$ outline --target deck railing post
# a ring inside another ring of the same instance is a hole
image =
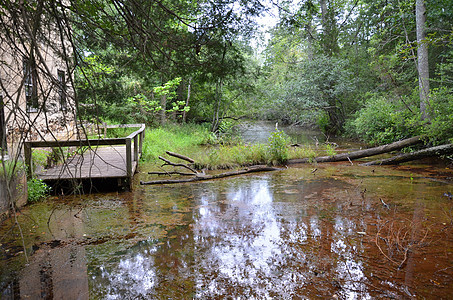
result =
[[[138,135],[135,135],[134,140],[134,161],[138,161],[138,156],[139,152],[138,145]]]
[[[32,157],[31,146],[29,143],[25,142],[24,145],[24,154],[25,164],[27,168],[27,174],[29,178],[31,178],[33,174]]]
[[[143,142],[144,137],[145,133],[145,131],[143,131],[140,133],[139,148],[139,153],[142,154]]]
[[[126,173],[128,178],[131,179],[132,175],[132,157],[131,144],[131,140],[130,138],[126,138]]]

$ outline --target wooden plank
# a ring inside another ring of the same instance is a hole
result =
[[[128,175],[126,155],[126,146],[116,146],[114,147],[102,147],[89,149],[82,155],[77,155],[67,160],[65,164],[44,170],[36,174],[39,179],[48,180],[82,179],[97,178],[123,178],[130,177]],[[133,162],[130,167],[131,168],[130,173],[133,174],[137,167],[137,162]]]
[[[67,159],[64,163],[54,167],[43,170],[36,174],[39,179],[48,180],[88,179],[93,178],[114,178],[123,179],[130,184],[133,176],[137,169],[142,150],[142,144],[144,136],[145,124],[127,124],[125,125],[116,125],[117,128],[141,127],[126,138],[119,138],[84,140],[48,141],[31,141],[25,142],[24,149],[25,160],[31,165],[32,161],[32,148],[47,147],[51,148],[62,147],[77,147],[84,152]],[[132,150],[132,144],[134,149]]]
[[[47,147],[51,148],[56,147],[72,147],[76,146],[85,147],[91,147],[113,145],[124,145],[126,140],[125,138],[111,138],[109,139],[104,139],[82,140],[73,140],[51,141],[28,141],[23,144],[29,145],[33,148],[40,148]]]
[[[135,127],[140,128],[146,125],[142,123],[138,124],[127,124],[111,125],[105,125],[105,127],[110,129],[117,128],[133,128]]]

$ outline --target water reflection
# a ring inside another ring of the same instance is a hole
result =
[[[427,286],[446,298],[453,289],[451,280],[453,256],[449,250],[452,244],[448,216],[441,213],[453,205],[442,198],[432,198],[437,193],[442,194],[448,185],[420,181],[415,185],[403,174],[387,176],[379,170],[374,171],[380,182],[375,182],[366,169],[348,167],[339,172],[334,168],[318,166],[319,171],[313,176],[309,168],[291,169],[271,174],[260,174],[204,183],[166,187],[142,187],[133,193],[85,199],[72,205],[59,204],[55,209],[43,205],[39,211],[30,211],[29,217],[35,219],[37,228],[24,226],[24,232],[37,231],[45,241],[53,240],[61,241],[54,245],[42,246],[32,257],[32,262],[20,272],[15,281],[3,281],[3,298],[44,297],[57,298],[63,291],[80,298],[105,299],[210,299],[214,298],[265,299],[335,298],[350,299],[425,297],[430,295],[423,286]],[[405,229],[407,239],[397,246],[413,245],[401,269],[385,257],[383,253],[398,262],[403,261],[404,253],[392,247],[391,236]],[[420,243],[427,224],[437,236]],[[390,205],[391,210],[383,207],[380,198]],[[382,252],[376,247],[376,239],[381,243]],[[51,220],[47,230],[46,222]]]
[[[278,265],[282,255],[281,248],[280,225],[272,205],[273,199],[268,184],[268,179],[258,179],[239,186],[230,186],[224,194],[201,195],[200,201],[199,214],[194,217],[194,236],[198,253],[195,260],[197,267],[197,297],[212,297],[216,295],[248,294],[257,297],[271,297],[273,280],[282,280]],[[212,270],[216,270],[216,275],[212,276]]]
[[[112,272],[111,268],[102,265],[98,270],[94,271],[91,278],[94,283],[95,281],[95,287],[103,291],[102,298],[109,299],[124,299],[125,294],[130,298],[143,298],[150,294],[157,284],[157,277],[155,269],[153,253],[155,249],[148,250],[146,249],[141,253],[135,253],[130,257],[120,259],[119,263],[115,266],[115,272]],[[92,289],[92,297],[97,293]]]

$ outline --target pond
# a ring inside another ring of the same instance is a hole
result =
[[[293,299],[449,298],[453,293],[453,198],[453,171],[444,164],[413,164],[394,167],[364,167],[345,162],[336,164],[298,165],[280,171],[255,174],[206,182],[165,186],[139,186],[138,181],[151,177],[143,172],[137,175],[133,192],[100,194],[81,196],[54,196],[45,202],[28,206],[16,217],[20,226],[12,226],[14,219],[0,226],[0,295],[6,299],[32,298],[59,299]]]

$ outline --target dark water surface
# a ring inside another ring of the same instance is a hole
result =
[[[3,299],[228,299],[370,299],[451,298],[453,291],[453,200],[443,194],[453,193],[453,171],[441,165],[409,165],[397,167],[363,167],[346,163],[293,166],[285,170],[200,183],[165,186],[135,186],[132,193],[116,193],[78,197],[54,197],[45,202],[29,206],[16,216],[22,228],[7,222],[0,226],[0,294]],[[23,251],[21,231],[29,260],[27,264]],[[147,180],[149,175],[137,174],[136,180]]]

